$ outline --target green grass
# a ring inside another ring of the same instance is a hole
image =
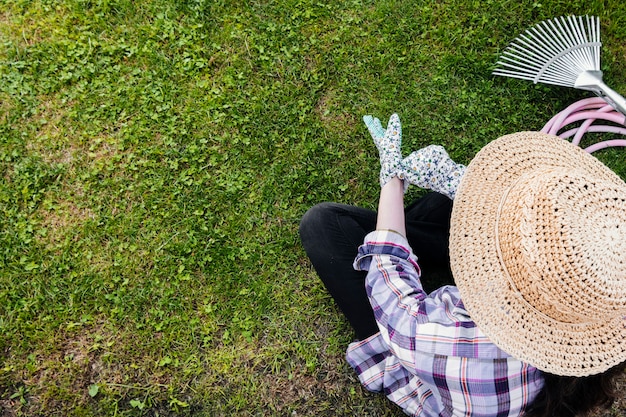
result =
[[[342,356],[353,334],[316,277],[298,241],[298,220],[311,205],[328,200],[374,208],[378,192],[377,152],[359,118],[368,113],[384,119],[398,111],[403,122],[405,152],[432,143],[444,144],[457,161],[466,163],[486,143],[503,134],[539,128],[565,105],[586,96],[584,92],[492,77],[490,72],[497,56],[511,39],[537,21],[563,14],[598,14],[602,19],[604,80],[617,91],[626,92],[626,4],[621,1],[372,1],[321,2],[310,0],[243,1],[215,0],[0,0],[0,415],[191,415],[396,416],[400,413],[382,397],[363,392]],[[625,178],[626,164],[622,149],[598,152],[598,156]]]

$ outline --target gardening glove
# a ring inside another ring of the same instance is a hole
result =
[[[379,178],[381,189],[388,181],[397,176],[403,178],[399,175],[402,165],[401,142],[401,125],[400,120],[397,114],[393,114],[389,120],[387,130],[383,130],[380,120],[369,115],[364,116],[363,119],[378,150],[381,167]],[[405,188],[405,192],[408,187],[408,183],[404,182]]]
[[[430,145],[412,153],[402,161],[402,175],[405,181],[423,188],[430,189],[445,195],[453,200],[459,183],[466,169],[464,165],[458,164],[453,161],[442,146],[436,145]]]

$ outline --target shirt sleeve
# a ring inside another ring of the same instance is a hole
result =
[[[462,332],[475,332],[474,325],[463,306],[456,287],[441,288],[430,296],[424,291],[420,278],[420,271],[416,257],[412,252],[406,238],[392,231],[376,231],[367,235],[354,263],[355,269],[368,271],[366,282],[366,289],[382,338],[387,344],[391,353],[399,359],[403,365],[409,369],[419,368],[414,355],[418,349],[426,353],[452,355],[461,354],[462,345],[457,340]]]
[[[394,231],[376,231],[367,235],[354,262],[355,269],[367,271],[366,290],[380,331],[367,339],[350,344],[346,357],[364,386],[370,391],[381,391],[409,415],[456,415],[460,416],[499,415],[518,415],[540,390],[543,382],[541,372],[503,352],[485,336],[471,319],[464,307],[457,286],[445,286],[427,294],[422,287],[417,259],[405,238]]]

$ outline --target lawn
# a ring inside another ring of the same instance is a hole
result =
[[[626,94],[626,2],[619,0],[528,0],[362,1],[325,2],[314,0],[0,0],[0,415],[116,416],[261,416],[399,416],[398,408],[363,390],[342,356],[353,334],[312,270],[299,242],[298,221],[310,206],[328,200],[374,208],[379,194],[377,152],[360,118],[366,113],[385,119],[396,111],[403,121],[404,153],[432,143],[443,144],[457,161],[467,163],[481,146],[505,133],[540,129],[553,114],[589,93],[490,76],[499,52],[518,34],[540,20],[566,14],[596,14],[602,21],[604,80],[615,90]],[[625,150],[609,149],[596,155],[626,179]],[[607,415],[620,416],[618,406]]]

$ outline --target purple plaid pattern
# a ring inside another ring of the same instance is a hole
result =
[[[382,392],[408,415],[447,417],[519,416],[542,388],[543,378],[537,369],[510,356],[491,343],[470,318],[463,305],[456,286],[445,286],[427,295],[422,288],[417,260],[404,237],[392,231],[374,231],[366,237],[353,264],[356,269],[368,271],[366,287],[380,332],[365,340],[350,344],[346,359],[355,370],[362,384],[370,391]]]

